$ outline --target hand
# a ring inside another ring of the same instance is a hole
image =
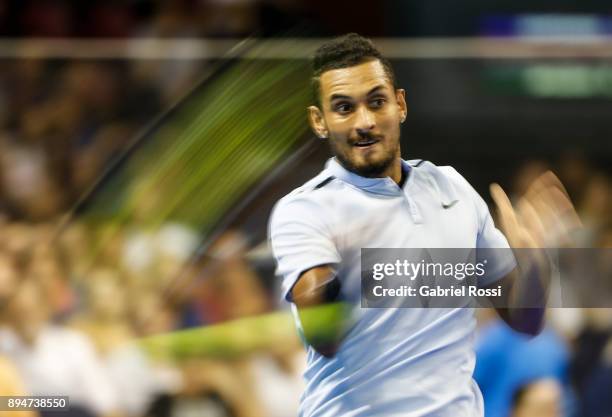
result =
[[[490,193],[498,209],[500,226],[512,248],[547,248],[571,245],[573,232],[582,226],[574,207],[561,182],[551,171],[547,171],[539,177],[532,183],[527,191],[518,201],[515,209],[503,189],[496,183],[491,184]]]

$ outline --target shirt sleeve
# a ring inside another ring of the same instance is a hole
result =
[[[480,282],[480,286],[487,286],[492,284],[505,276],[513,270],[517,266],[515,258],[506,238],[500,230],[495,227],[491,214],[485,204],[486,213],[482,213],[483,218],[477,238],[477,258],[478,262],[486,262],[485,270],[486,274]]]
[[[495,225],[486,202],[484,200],[465,178],[460,175],[456,170],[452,169],[454,175],[459,178],[465,187],[474,204],[476,212],[478,224],[478,228],[476,246],[476,252],[477,262],[485,263],[485,275],[479,279],[479,285],[483,287],[491,285],[505,276],[513,270],[517,264],[511,248],[505,236]]]
[[[329,225],[329,221],[322,206],[311,197],[307,195],[292,195],[284,198],[274,207],[269,226],[269,238],[272,250],[277,263],[277,275],[282,278],[282,297],[291,302],[291,290],[302,273],[314,267],[323,265],[340,263],[340,256],[334,243]]]
[[[486,203],[477,192],[473,190],[479,221],[479,229],[477,237],[477,261],[485,263],[485,275],[480,281],[480,286],[484,287],[493,284],[511,272],[517,265],[513,252],[505,236],[495,225],[492,217]]]

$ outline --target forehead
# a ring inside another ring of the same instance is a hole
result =
[[[373,88],[382,85],[393,91],[393,86],[382,64],[379,60],[372,60],[351,67],[329,70],[320,75],[320,87],[323,100],[327,99],[333,95],[343,95],[353,97],[364,95]]]

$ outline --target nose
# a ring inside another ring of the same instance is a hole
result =
[[[367,135],[374,129],[375,125],[375,121],[374,117],[371,113],[367,107],[363,106],[357,111],[356,117],[357,115],[355,127],[358,135],[363,136]]]

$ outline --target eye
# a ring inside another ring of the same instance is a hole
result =
[[[344,102],[334,105],[334,110],[339,113],[344,114],[349,112],[353,109],[352,108],[351,104]]]
[[[380,108],[385,104],[386,100],[383,98],[376,98],[370,102],[370,106],[373,108]]]

